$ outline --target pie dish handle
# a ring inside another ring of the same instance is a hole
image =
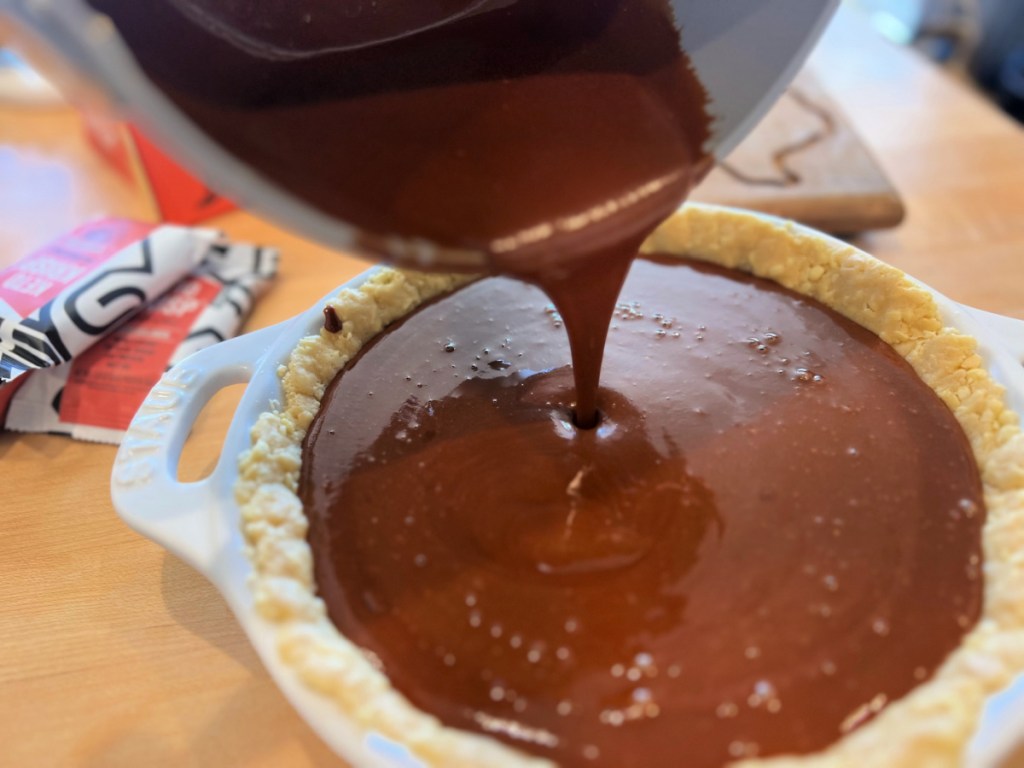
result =
[[[275,326],[219,343],[193,354],[166,372],[149,393],[128,427],[114,462],[111,479],[112,500],[117,513],[131,528],[163,546],[202,573],[210,575],[227,536],[217,515],[211,514],[222,496],[224,454],[219,458],[217,468],[205,479],[195,482],[179,482],[176,476],[181,451],[196,419],[204,407],[218,391],[230,385],[249,382],[262,358],[281,330]]]

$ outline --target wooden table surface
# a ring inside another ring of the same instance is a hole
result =
[[[280,696],[217,592],[183,563],[125,527],[113,512],[107,486],[115,448],[78,443],[65,438],[2,433],[0,445],[0,765],[167,766],[324,766],[340,764]],[[909,213],[901,228],[859,237],[858,244],[962,302],[1024,318],[1024,132],[965,87],[917,57],[874,38],[852,19],[843,18],[830,29],[810,64],[835,101],[839,103],[903,195]],[[109,214],[151,218],[147,203],[88,150],[71,112],[0,110],[0,267],[92,215]],[[252,330],[291,316],[366,266],[366,262],[321,248],[245,213],[231,213],[212,222],[236,238],[278,245],[282,254],[280,278],[247,324]],[[182,477],[194,480],[211,468],[238,392],[226,389],[204,413],[183,456]]]

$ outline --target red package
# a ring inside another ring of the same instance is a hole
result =
[[[26,382],[12,397],[4,426],[16,431],[64,434],[83,440],[118,443],[138,408],[165,370],[192,352],[236,335],[253,305],[276,274],[277,251],[250,245],[218,243],[211,244],[201,264],[155,301],[67,363],[32,372],[18,380]]]
[[[108,219],[84,225],[0,271],[0,390],[27,371],[59,365],[71,359],[173,285],[199,263],[218,236],[216,231],[167,225],[157,226],[119,219]]]
[[[134,127],[101,114],[85,113],[83,117],[85,131],[91,145],[123,176],[136,185],[151,198],[162,220],[182,224],[193,224],[236,208],[232,202],[214,192],[201,181],[179,165]]]

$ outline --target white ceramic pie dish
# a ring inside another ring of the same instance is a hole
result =
[[[419,765],[401,745],[349,722],[333,702],[307,688],[276,654],[274,626],[257,615],[248,581],[253,569],[244,552],[239,508],[234,499],[239,457],[250,445],[250,431],[258,416],[282,397],[277,369],[288,358],[300,338],[316,332],[323,322],[323,299],[289,321],[216,345],[188,358],[166,374],[152,390],[130,426],[116,458],[112,476],[112,497],[118,513],[131,527],[189,563],[212,582],[223,595],[284,695],[331,748],[356,766],[389,767]],[[1019,413],[1024,413],[1024,322],[962,306],[930,289],[946,324],[978,339],[981,354],[992,377],[1006,388],[1008,403]],[[208,478],[194,483],[179,483],[175,478],[180,451],[199,412],[218,390],[235,383],[248,383],[232,421],[216,468]],[[969,749],[967,765],[979,768],[996,767],[1005,753],[1024,740],[1024,676],[1015,685],[991,699]],[[356,287],[372,274],[371,270],[327,294],[333,297],[342,287]]]

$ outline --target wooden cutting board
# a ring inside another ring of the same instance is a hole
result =
[[[754,209],[793,219],[822,230],[843,234],[894,226],[902,221],[904,209],[898,193],[838,108],[812,74],[805,69],[748,138],[694,190],[689,199]]]

